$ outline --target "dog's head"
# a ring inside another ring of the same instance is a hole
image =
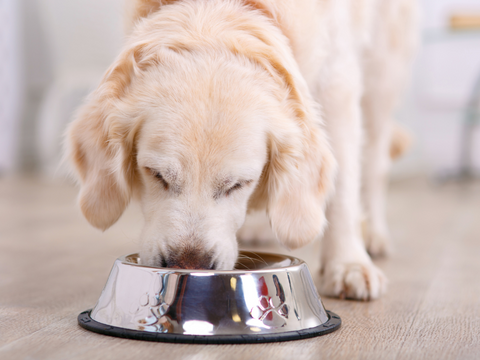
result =
[[[266,39],[245,35],[244,41],[223,39],[222,47],[164,41],[165,36],[160,39],[146,29],[141,29],[106,74],[99,87],[91,96],[68,131],[69,154],[81,181],[80,204],[83,214],[93,226],[105,230],[116,222],[134,195],[139,197],[145,218],[142,240],[141,257],[144,264],[173,267],[231,269],[237,258],[236,232],[243,223],[248,207],[266,209],[274,231],[282,242],[290,247],[296,247],[312,240],[321,233],[325,223],[324,209],[327,196],[331,193],[334,161],[320,126],[319,114],[285,40],[272,29]]]

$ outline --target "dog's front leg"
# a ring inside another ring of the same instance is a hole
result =
[[[336,192],[327,209],[327,217],[329,224],[324,236],[322,243],[321,266],[319,284],[319,289],[322,294],[330,296],[363,300],[378,298],[386,289],[386,279],[383,274],[372,262],[365,248],[360,231],[360,189],[361,169],[360,165],[361,137],[361,115],[360,102],[361,96],[360,75],[353,59],[342,64],[337,62],[331,66],[328,77],[322,78],[322,89],[319,94],[319,100],[322,105],[327,128],[333,151],[339,165],[336,184]],[[342,56],[342,60],[348,60],[347,56]]]

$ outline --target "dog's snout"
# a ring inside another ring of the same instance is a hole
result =
[[[211,254],[204,252],[200,251],[196,248],[190,248],[178,250],[173,250],[165,260],[164,262],[167,268],[172,268],[180,269],[203,270],[211,270],[215,269],[215,267]]]

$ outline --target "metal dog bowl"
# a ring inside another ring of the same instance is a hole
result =
[[[192,343],[256,343],[292,340],[313,337],[329,333],[339,328],[341,324],[341,318],[325,309],[319,297],[306,264],[300,259],[289,256],[267,253],[241,252],[235,271],[186,270],[150,267],[141,265],[138,254],[123,256],[116,260],[104,289],[95,307],[80,314],[78,318],[79,326],[98,333],[120,337],[154,341]]]

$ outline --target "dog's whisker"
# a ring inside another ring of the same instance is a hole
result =
[[[259,262],[261,262],[266,265],[268,265],[268,264],[260,255],[253,253],[256,257],[254,258],[250,256],[241,254],[239,254],[238,259],[239,260],[248,260],[252,263],[252,267],[254,267],[255,264]],[[248,269],[251,269],[247,265],[241,262],[237,262],[238,265],[241,265]]]
[[[256,258],[253,258],[249,256],[245,255],[239,255],[239,259],[247,259],[251,261],[254,263],[260,261],[264,263],[265,265],[269,265],[267,263],[260,255],[254,253],[252,254],[256,255]]]

